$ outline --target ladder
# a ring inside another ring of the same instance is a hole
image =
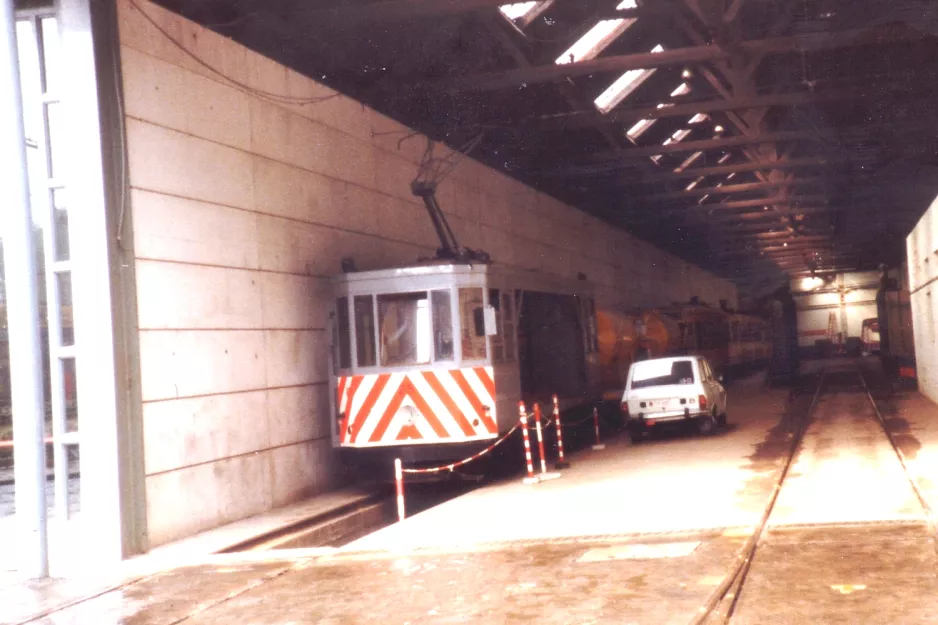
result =
[[[830,312],[829,317],[827,333],[827,337],[832,343],[836,344],[837,332],[837,320],[835,312]]]

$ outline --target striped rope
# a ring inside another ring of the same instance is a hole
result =
[[[467,464],[485,455],[490,452],[503,442],[517,430],[520,424],[516,424],[500,438],[488,447],[481,451],[460,461],[435,467],[415,469],[416,468],[406,468],[402,469],[403,473],[408,474],[418,474],[437,473],[447,471],[451,472],[456,468]]]

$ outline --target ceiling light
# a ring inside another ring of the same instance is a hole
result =
[[[687,79],[693,78],[693,74],[690,69],[685,68],[682,73],[682,78]]]
[[[725,128],[721,125],[717,125],[714,129],[716,133],[720,133],[724,132]]]
[[[530,11],[537,4],[536,0],[528,0],[530,1],[503,5],[500,7],[500,11],[509,19],[517,19],[522,17]]]

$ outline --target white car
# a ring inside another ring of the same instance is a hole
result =
[[[721,382],[723,376],[715,376],[707,360],[699,356],[682,356],[645,360],[633,363],[630,368],[626,387],[621,402],[621,408],[626,418],[630,437],[633,442],[641,442],[644,432],[660,424],[694,423],[701,434],[710,434],[726,423],[727,394]]]

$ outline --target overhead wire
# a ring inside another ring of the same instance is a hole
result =
[[[206,61],[180,41],[169,32],[135,0],[128,0],[131,6],[137,10],[144,18],[149,23],[177,48],[196,63],[245,93],[279,104],[300,105],[300,106],[316,104],[342,96],[338,91],[325,96],[309,97],[292,96],[288,94],[276,93],[255,87],[232,77],[223,71]]]

